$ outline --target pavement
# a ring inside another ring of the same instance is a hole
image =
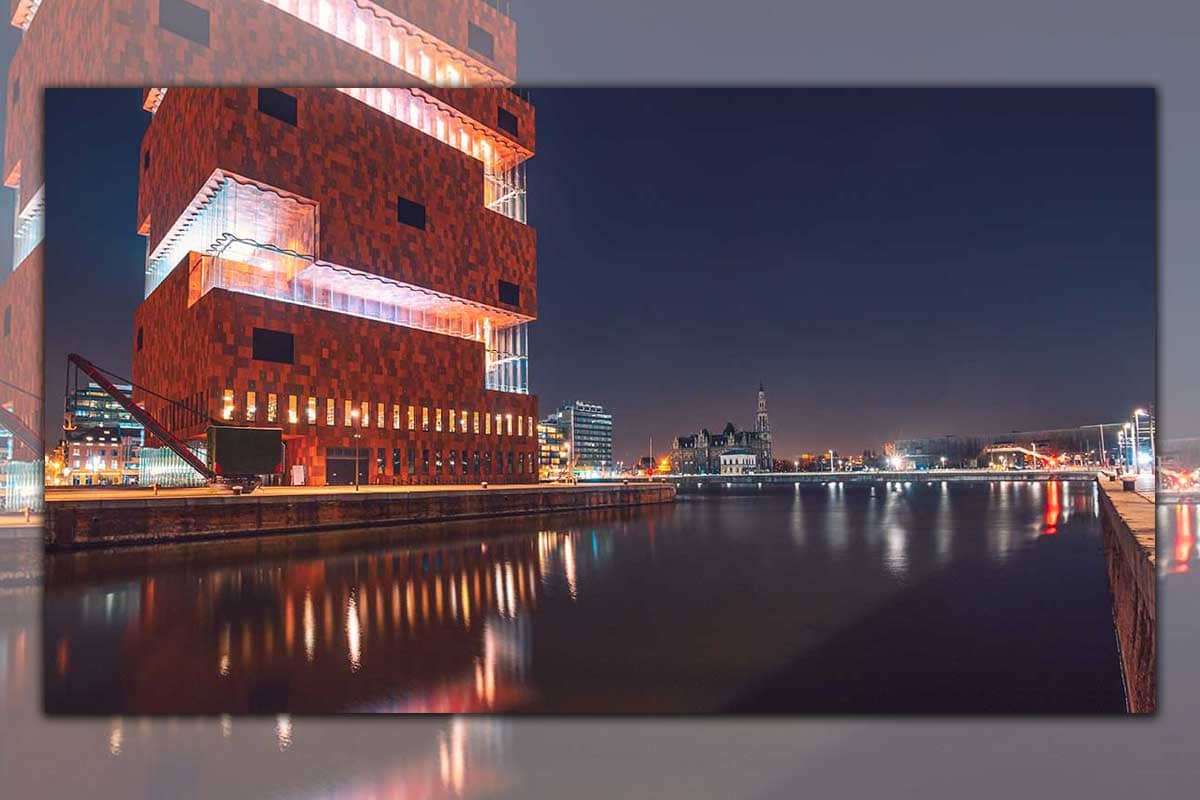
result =
[[[156,495],[153,489],[142,487],[47,487],[45,497],[47,502],[121,500],[173,499],[192,497],[232,496],[232,492],[205,487],[161,488]],[[249,496],[294,496],[309,495],[382,494],[444,492],[478,492],[482,488],[480,484],[467,484],[410,486],[402,485],[362,485],[356,490],[354,486],[262,486]],[[570,488],[569,484],[548,483],[520,484],[490,484],[487,491],[520,492]],[[606,484],[578,484],[576,488],[603,486]]]

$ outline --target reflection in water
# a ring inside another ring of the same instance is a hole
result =
[[[45,614],[47,637],[46,700],[50,712],[306,713],[339,711],[464,713],[511,710],[618,711],[706,711],[724,709],[765,678],[822,653],[852,684],[845,697],[884,688],[899,699],[938,692],[913,675],[955,669],[976,676],[990,706],[1049,710],[1112,691],[1116,663],[1093,493],[1083,484],[1014,482],[959,484],[933,480],[865,485],[842,482],[717,497],[683,497],[675,506],[617,513],[520,519],[274,539],[270,549],[221,544],[200,549],[156,548],[151,555],[89,554],[51,557]],[[1039,670],[1094,676],[1076,697],[1056,696],[1048,679],[1043,695],[996,676],[1021,674],[1034,652]],[[805,711],[810,696],[784,692],[774,711]],[[855,677],[863,662],[893,664],[883,688],[876,672]],[[1050,607],[1029,605],[1050,584],[1063,593]],[[278,746],[291,747],[291,718],[279,718]],[[1010,641],[1010,653],[991,654],[979,640]],[[860,638],[877,647],[869,658],[856,650]],[[1039,615],[1036,627],[1012,621],[1031,613]]]
[[[1196,532],[1200,521],[1200,505],[1193,503],[1158,506],[1157,511],[1157,521],[1156,528],[1159,575],[1172,576],[1187,574],[1193,571],[1200,560],[1200,550],[1197,546]]]

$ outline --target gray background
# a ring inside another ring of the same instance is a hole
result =
[[[520,34],[520,79],[529,85],[1044,84],[1153,84],[1159,88],[1162,120],[1159,406],[1162,435],[1169,439],[1200,434],[1199,369],[1192,309],[1200,298],[1197,270],[1200,118],[1200,13],[1194,0],[1152,0],[1145,2],[1026,0],[780,2],[695,0],[570,2],[563,0],[512,0]],[[1191,792],[1199,689],[1192,676],[1200,662],[1200,582],[1183,574],[1163,581],[1160,596],[1160,711],[1155,719],[800,719],[792,721],[705,719],[641,720],[534,719],[466,722],[468,736],[490,755],[470,758],[465,795],[490,787],[511,797],[834,797],[1011,798],[1015,796],[1152,797]],[[7,663],[0,672],[0,767],[6,796],[311,796],[384,793],[402,782],[439,781],[439,751],[455,734],[451,719],[293,719],[291,746],[279,750],[275,720],[235,720],[225,736],[218,720],[44,720],[38,694],[37,541],[0,539],[0,635],[23,642],[26,663]]]

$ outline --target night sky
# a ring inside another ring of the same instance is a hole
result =
[[[528,166],[529,222],[538,230],[540,318],[531,331],[531,377],[543,414],[573,398],[602,403],[614,412],[617,459],[645,454],[651,434],[660,455],[677,434],[753,423],[758,382],[765,383],[778,458],[833,448],[849,454],[903,435],[990,432],[1115,421],[1154,398],[1157,101],[1153,90],[535,89],[539,150]],[[46,376],[48,440],[59,439],[66,351],[74,349],[124,375],[130,370],[132,312],[142,298],[145,240],[135,234],[138,143],[148,121],[137,90],[54,90],[47,94]]]

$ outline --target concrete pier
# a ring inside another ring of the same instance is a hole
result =
[[[1113,612],[1127,694],[1128,709],[1134,713],[1154,713],[1156,706],[1156,624],[1155,505],[1153,492],[1124,490],[1121,481],[1110,481],[1103,478],[1099,479],[1102,531],[1108,575],[1113,601]]]
[[[164,490],[156,495],[149,490],[100,492],[98,497],[85,493],[48,492],[44,534],[48,550],[66,550],[200,540],[440,521],[634,506],[671,502],[677,493],[674,487],[660,482],[631,485],[518,485],[490,487],[423,487],[415,490],[371,486],[358,491],[351,489],[315,490],[263,489],[249,495],[214,494],[203,490]]]

